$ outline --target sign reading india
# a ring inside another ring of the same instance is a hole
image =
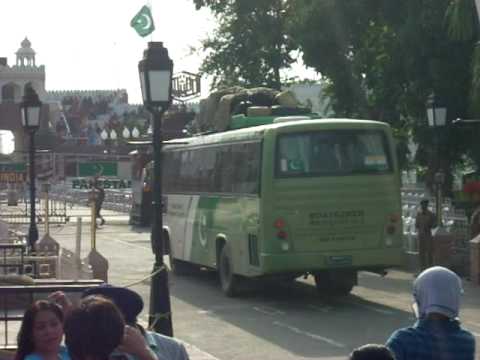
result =
[[[103,180],[97,180],[100,186],[106,189],[122,189],[131,188],[131,180],[115,179],[105,179]],[[90,179],[72,179],[72,189],[91,189],[94,182]]]
[[[108,176],[117,176],[118,170],[118,166],[117,162],[92,162],[88,163],[78,163],[78,176],[81,177]]]
[[[25,182],[26,174],[26,167],[25,163],[0,163],[0,183],[21,183]]]

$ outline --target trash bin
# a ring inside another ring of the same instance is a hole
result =
[[[9,190],[7,194],[7,202],[8,206],[17,206],[18,204],[18,196],[17,192],[13,190]]]

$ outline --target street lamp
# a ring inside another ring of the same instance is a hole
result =
[[[161,169],[162,159],[162,116],[171,104],[172,96],[171,97],[173,64],[168,55],[168,50],[164,48],[162,42],[148,42],[148,48],[144,51],[143,58],[138,65],[143,102],[148,111],[153,115],[153,148],[154,162],[153,185],[153,219],[151,238],[152,249],[155,255],[155,261],[152,272],[150,295],[150,304],[149,325],[157,332],[169,336],[173,336],[171,310],[168,283],[168,274],[164,266],[163,257],[164,253],[163,222],[162,185],[161,181],[162,173]]]
[[[40,128],[40,112],[42,104],[36,92],[31,86],[27,86],[21,103],[20,104],[22,124],[26,132],[28,132],[30,137],[29,158],[30,197],[30,224],[28,238],[29,249],[33,251],[35,243],[38,239],[38,231],[36,223],[35,204],[35,132]]]
[[[440,161],[439,156],[440,144],[439,131],[446,125],[447,113],[447,108],[439,103],[438,102],[433,92],[428,98],[426,107],[427,109],[427,117],[429,126],[434,129],[436,160],[436,172],[434,176],[434,182],[436,185],[436,190],[435,194],[436,200],[436,205],[437,225],[442,226],[442,186],[445,180],[445,175],[440,168]]]

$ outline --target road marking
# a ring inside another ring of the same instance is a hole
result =
[[[327,313],[334,309],[333,307],[329,306],[318,306],[310,304],[308,304],[307,307],[312,309],[318,311],[322,312]]]
[[[132,247],[144,249],[149,249],[149,247],[135,244],[127,241],[113,238],[111,240],[119,242]]]
[[[281,315],[285,315],[285,312],[273,308],[267,307],[258,307],[254,306],[253,309],[258,312],[268,315],[272,316]]]
[[[197,314],[204,315],[209,315],[215,313],[211,310],[199,310],[198,309]]]
[[[472,321],[463,321],[463,323],[480,328],[480,324]]]
[[[285,328],[297,334],[306,336],[313,339],[322,341],[331,345],[338,348],[344,348],[348,347],[345,344],[341,343],[329,338],[325,337],[306,331],[300,329],[296,327],[283,323],[284,322],[275,321],[273,324],[277,326]]]

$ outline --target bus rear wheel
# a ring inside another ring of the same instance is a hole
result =
[[[337,271],[324,271],[314,274],[315,283],[317,289],[321,294],[339,296],[347,296],[351,292],[353,288],[357,283],[357,272],[349,270],[339,270]]]
[[[221,249],[218,261],[218,271],[219,275],[220,283],[222,290],[227,296],[232,297],[238,295],[239,282],[240,282],[239,276],[233,273],[231,252],[228,244],[226,244]]]

